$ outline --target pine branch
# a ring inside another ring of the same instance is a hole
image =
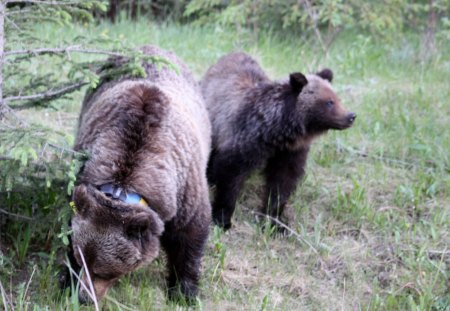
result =
[[[19,117],[11,107],[4,102],[6,101],[2,101],[1,103],[0,101],[0,122],[5,116],[9,115],[8,114],[13,116],[13,117],[20,126],[24,126],[28,124],[20,117]]]
[[[89,83],[82,81],[56,90],[51,89],[43,93],[33,94],[34,95],[14,96],[3,98],[4,102],[17,101],[30,101],[43,100],[54,99],[62,96],[65,94],[70,93],[83,87]],[[26,103],[28,104],[18,105],[13,107],[14,111],[15,110],[25,109],[34,106],[32,103]]]
[[[29,55],[52,54],[63,54],[72,52],[90,54],[98,54],[111,56],[118,57],[125,57],[125,55],[120,53],[105,50],[91,49],[82,48],[78,46],[71,46],[64,48],[44,48],[25,50],[18,50],[8,51],[4,53],[5,58],[6,57],[14,55]]]

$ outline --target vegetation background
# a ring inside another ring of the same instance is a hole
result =
[[[71,150],[80,106],[86,89],[99,83],[96,69],[105,65],[110,55],[128,55],[130,64],[125,70],[141,75],[140,63],[142,56],[133,49],[144,44],[155,44],[175,52],[189,65],[198,79],[221,56],[234,50],[243,50],[255,57],[272,78],[284,78],[292,71],[312,72],[326,66],[335,72],[334,86],[346,106],[359,114],[354,127],[344,132],[331,132],[314,143],[308,164],[307,176],[291,199],[292,211],[291,236],[275,236],[271,229],[257,224],[253,214],[261,193],[261,183],[257,173],[247,184],[239,202],[234,229],[225,233],[213,227],[203,263],[203,280],[197,309],[213,310],[450,310],[450,229],[449,126],[450,116],[450,4],[449,0],[390,0],[374,1],[352,0],[196,0],[188,1],[0,0],[0,308],[7,310],[73,310],[94,308],[80,305],[71,295],[58,289],[58,273],[67,243],[70,193],[81,157]],[[120,280],[101,304],[103,310],[175,310],[189,307],[167,303],[164,294],[164,255],[156,262]]]

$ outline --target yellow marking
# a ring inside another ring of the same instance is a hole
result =
[[[75,205],[75,202],[74,201],[70,201],[69,205],[71,208],[74,214],[77,214],[77,209]]]

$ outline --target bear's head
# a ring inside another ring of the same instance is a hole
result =
[[[356,117],[356,114],[347,110],[342,104],[332,88],[331,83],[333,76],[333,72],[329,69],[325,69],[317,73],[305,76],[301,73],[291,73],[289,83],[293,92],[297,94],[297,104],[296,109],[301,117],[305,131],[308,133],[321,133],[331,129],[342,130],[352,126]]]
[[[80,267],[86,266],[91,280],[94,286],[97,299],[101,299],[116,280],[123,275],[134,270],[144,264],[150,262],[158,255],[160,247],[159,239],[164,229],[164,224],[157,214],[148,207],[137,204],[127,204],[120,201],[111,199],[91,185],[80,184],[75,187],[73,197],[77,213],[72,218],[72,245],[76,261]],[[80,287],[79,298],[81,302],[87,302],[91,299],[84,288]],[[88,277],[85,270],[80,280],[88,287]]]

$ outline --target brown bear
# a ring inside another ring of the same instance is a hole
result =
[[[308,153],[311,143],[316,137],[330,129],[346,129],[352,125],[356,117],[355,113],[349,112],[343,107],[331,86],[333,75],[331,70],[325,69],[316,74],[306,75],[297,72],[290,74],[288,82],[275,82],[270,80],[256,61],[244,53],[232,53],[223,57],[207,71],[201,82],[201,86],[212,125],[212,149],[208,166],[208,178],[210,183],[216,185],[215,196],[213,204],[213,222],[226,229],[231,228],[231,220],[235,207],[237,198],[245,180],[254,169],[263,167],[266,184],[262,205],[262,212],[276,219],[282,214],[288,199],[304,172]]]
[[[72,263],[79,268],[85,260],[98,299],[104,296],[108,288],[120,277],[153,260],[158,255],[161,245],[167,256],[168,275],[167,280],[169,298],[185,298],[191,300],[198,292],[201,258],[208,235],[211,213],[206,175],[206,169],[210,147],[210,124],[206,108],[198,85],[185,65],[173,54],[151,46],[147,46],[142,49],[145,54],[165,58],[180,69],[178,73],[170,68],[144,63],[147,78],[122,77],[112,81],[103,81],[95,91],[87,95],[83,103],[74,150],[86,152],[89,156],[78,176],[73,195],[76,212],[71,221],[72,230],[71,243],[73,248]],[[87,292],[80,287],[79,299],[84,302],[89,300]],[[123,64],[124,60],[118,59],[116,64]]]

